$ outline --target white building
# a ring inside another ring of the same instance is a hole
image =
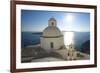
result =
[[[62,47],[64,44],[63,36],[61,32],[57,26],[56,27],[57,23],[56,20],[54,18],[50,18],[48,22],[48,27],[45,28],[43,32],[43,34],[40,39],[41,41],[41,47],[48,51],[49,49],[49,51],[52,50],[58,49]]]

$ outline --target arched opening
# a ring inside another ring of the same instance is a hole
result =
[[[51,26],[54,26],[54,22],[50,23],[53,25]]]
[[[52,48],[54,48],[54,45],[52,41],[50,44],[51,49]]]

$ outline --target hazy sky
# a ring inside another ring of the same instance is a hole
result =
[[[22,31],[33,31],[31,32],[39,31],[43,31],[48,25],[48,20],[52,17],[54,17],[56,19],[57,23],[57,27],[62,31],[73,31],[86,32],[90,31],[90,13],[84,13],[80,12],[82,13],[74,12],[67,12],[55,11],[57,12],[53,11],[43,11],[29,10],[21,10],[21,25]]]

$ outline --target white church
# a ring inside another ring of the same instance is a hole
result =
[[[71,60],[76,59],[76,54],[73,44],[67,45],[67,47],[65,47],[64,41],[64,37],[62,33],[58,27],[57,28],[57,23],[56,19],[52,17],[52,19],[51,17],[48,21],[48,26],[43,30],[43,34],[40,38],[40,40],[41,48],[45,49],[48,53],[49,52],[53,51],[58,53],[63,56],[64,59]]]
[[[64,44],[63,36],[61,32],[57,26],[57,23],[55,19],[54,18],[50,18],[50,20],[48,22],[48,27],[47,27],[44,29],[43,34],[41,38],[41,47],[42,47],[47,50],[50,50],[57,49],[61,48]]]

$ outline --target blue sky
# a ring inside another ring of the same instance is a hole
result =
[[[52,17],[54,17],[56,19],[57,23],[57,27],[62,31],[72,31],[85,32],[89,32],[90,30],[90,13],[84,13],[80,12],[82,13],[74,12],[68,12],[54,11],[43,11],[29,10],[21,10],[21,25],[22,31],[29,31],[34,32],[38,31],[39,32],[44,30],[48,25],[48,20]]]

